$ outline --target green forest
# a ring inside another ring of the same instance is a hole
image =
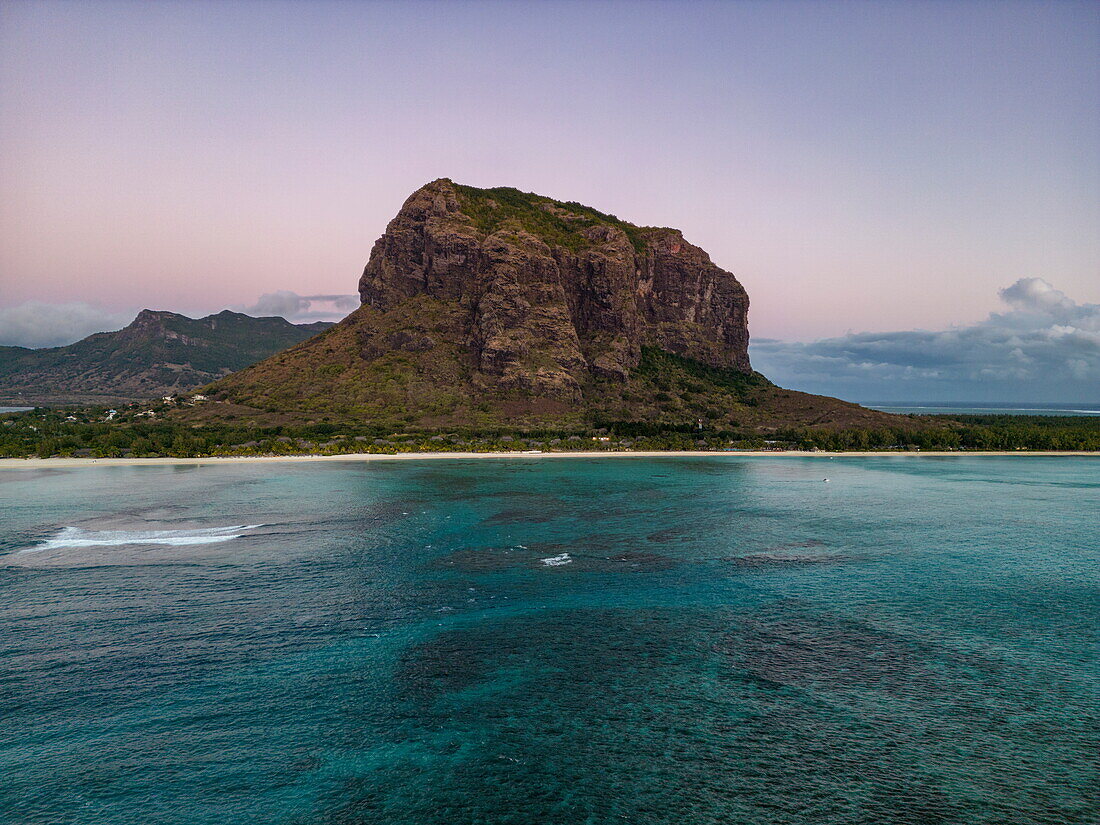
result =
[[[923,425],[917,428],[780,429],[765,435],[748,431],[701,429],[691,424],[664,424],[630,421],[596,421],[587,427],[522,430],[492,429],[408,430],[400,432],[365,424],[329,423],[295,426],[253,426],[242,424],[196,425],[139,416],[131,411],[112,412],[105,409],[44,409],[0,415],[0,457],[180,457],[432,452],[680,450],[752,450],[907,451],[922,450],[1007,451],[1023,450],[1100,451],[1100,417],[962,415],[953,417],[913,416]]]

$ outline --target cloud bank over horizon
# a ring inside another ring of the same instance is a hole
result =
[[[316,321],[332,321],[341,319],[360,306],[359,296],[354,294],[321,294],[304,296],[289,290],[279,290],[272,293],[266,293],[260,296],[256,303],[240,310],[247,314],[260,317],[269,316],[279,316],[296,323]]]
[[[31,348],[40,348],[62,346],[73,343],[95,333],[122,329],[132,321],[137,311],[110,310],[83,302],[53,303],[37,301],[27,301],[16,306],[0,307],[0,346],[17,346]]]
[[[946,402],[1095,402],[1100,400],[1100,304],[1078,303],[1040,277],[1022,278],[997,292],[1009,311],[992,313],[980,323],[937,331],[860,332],[809,342],[757,339],[749,345],[753,366],[781,386],[868,403],[932,401]]]

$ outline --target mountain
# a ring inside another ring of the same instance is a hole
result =
[[[838,400],[782,390],[751,369],[748,353],[748,297],[742,285],[675,229],[637,226],[586,206],[507,188],[477,189],[440,178],[412,193],[375,245],[358,286],[363,306],[324,333],[219,381],[205,390],[218,401],[188,415],[262,421],[367,421],[399,427],[529,426],[628,421],[767,429],[786,425],[871,426],[903,420]]]
[[[279,317],[256,318],[228,310],[196,320],[176,313],[145,309],[124,330],[94,334],[72,345],[45,349],[0,347],[0,401],[16,405],[42,405],[72,403],[120,403],[189,390],[249,365],[327,329],[331,323],[295,325]]]

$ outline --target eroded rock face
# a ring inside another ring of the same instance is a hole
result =
[[[636,227],[574,204],[562,204],[516,192],[514,200],[498,203],[492,190],[477,190],[442,179],[414,192],[375,244],[358,288],[364,304],[385,312],[420,294],[461,305],[465,319],[464,335],[476,370],[487,380],[538,395],[565,399],[576,398],[589,376],[624,379],[638,363],[645,344],[715,366],[749,372],[746,292],[733,275],[715,266],[703,250],[687,242],[678,230]]]

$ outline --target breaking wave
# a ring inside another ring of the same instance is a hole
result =
[[[238,538],[246,531],[263,525],[237,525],[224,527],[165,530],[140,530],[136,531],[116,530],[93,531],[75,527],[65,527],[53,537],[23,551],[30,552],[70,548],[135,545],[159,545],[182,546],[220,543]]]

